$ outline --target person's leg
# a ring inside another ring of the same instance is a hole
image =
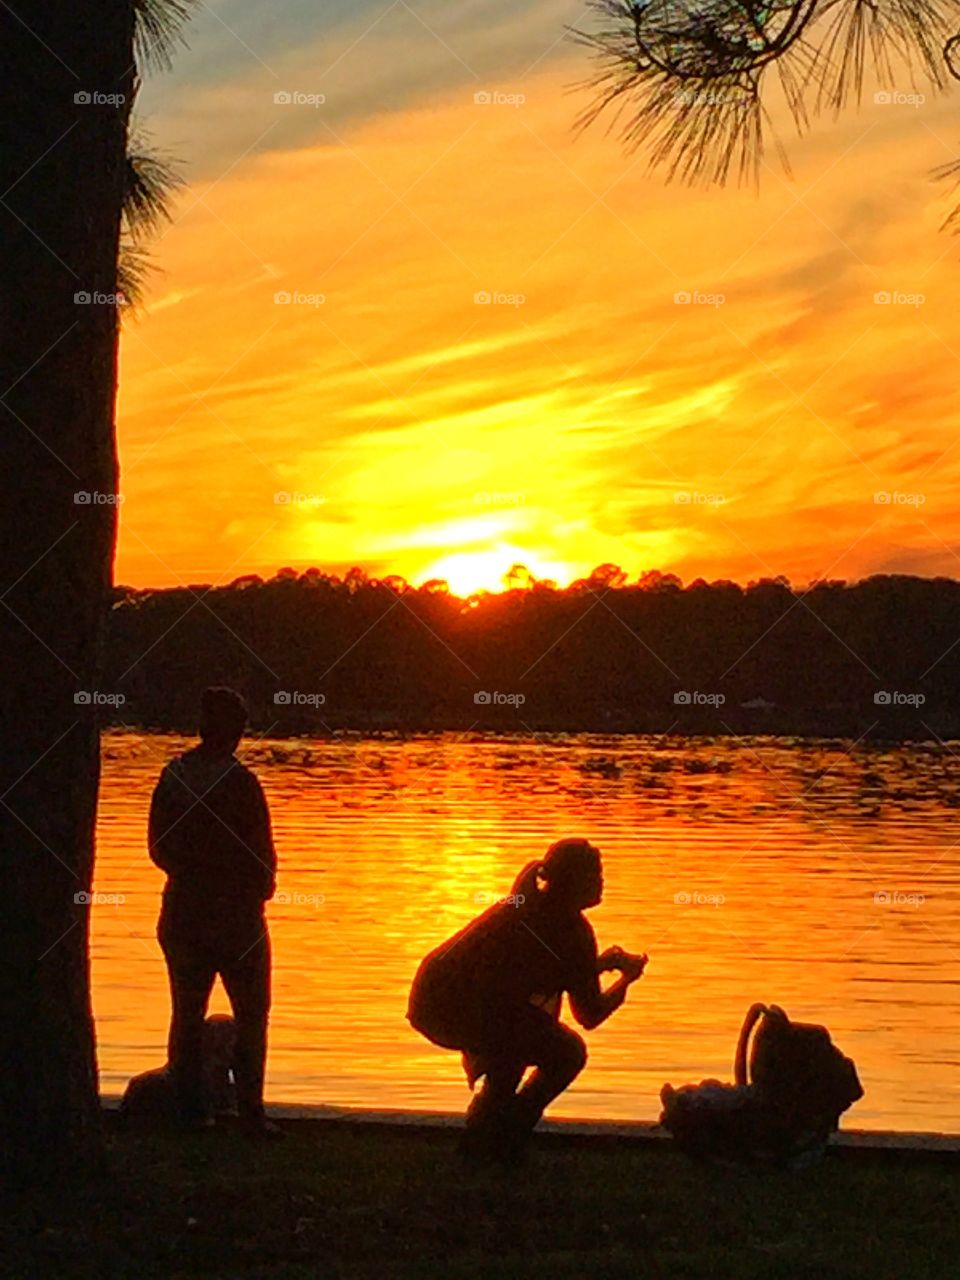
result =
[[[264,924],[260,934],[244,953],[232,959],[225,960],[221,970],[221,976],[232,1006],[236,1027],[234,1063],[238,1110],[242,1118],[256,1122],[263,1120],[263,1095],[271,985],[271,953],[268,933]]]
[[[570,1028],[551,1019],[549,1027],[541,1025],[531,1031],[526,1047],[526,1055],[536,1069],[518,1091],[518,1117],[521,1124],[532,1131],[547,1107],[568,1087],[584,1068],[587,1060],[587,1049],[582,1037]]]
[[[204,1093],[203,1070],[203,1035],[206,1010],[215,977],[215,968],[189,936],[179,936],[175,930],[168,928],[161,931],[160,939],[168,970],[171,994],[171,1020],[168,1041],[168,1061],[175,1084],[181,1117],[188,1122],[202,1121],[207,1118],[207,1105]]]
[[[483,1086],[475,1096],[467,1115],[468,1150],[508,1158],[515,1157],[548,1106],[576,1077],[586,1063],[586,1048],[580,1036],[539,1009],[531,1007],[514,1013],[497,1024],[495,1033],[489,1027],[482,1046],[471,1056],[482,1065]],[[536,1068],[524,1084],[520,1084],[528,1067]]]
[[[508,1056],[490,1058],[484,1066],[481,1083],[475,1091],[466,1116],[467,1130],[479,1131],[498,1127],[505,1117],[511,1114],[510,1110],[515,1101],[517,1091],[526,1069],[526,1064],[516,1058]]]

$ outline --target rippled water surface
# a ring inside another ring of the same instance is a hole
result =
[[[460,1109],[468,1098],[457,1058],[418,1038],[403,1017],[409,983],[420,957],[482,908],[482,895],[506,893],[518,868],[561,834],[585,834],[601,846],[605,858],[606,899],[591,915],[600,942],[650,952],[650,967],[622,1010],[589,1037],[589,1067],[554,1112],[567,1116],[656,1118],[661,1084],[730,1076],[737,1033],[746,1007],[755,1000],[778,1002],[796,1019],[826,1022],[841,1048],[855,1058],[867,1092],[847,1121],[867,1128],[960,1129],[960,886],[957,811],[960,794],[960,746],[871,750],[850,744],[773,740],[679,740],[632,737],[476,738],[450,736],[245,743],[242,754],[258,771],[271,804],[281,866],[279,899],[270,906],[275,972],[267,1093],[270,1099],[360,1106]],[[124,899],[93,908],[93,981],[103,1090],[118,1093],[131,1074],[164,1061],[168,1007],[167,979],[154,931],[163,877],[146,858],[145,829],[150,792],[162,763],[189,744],[175,736],[116,734],[105,737],[96,890]],[[228,1007],[218,987],[213,1008]]]

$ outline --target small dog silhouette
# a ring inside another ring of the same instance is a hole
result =
[[[235,1021],[230,1015],[211,1015],[204,1022],[203,1062],[205,1097],[213,1115],[228,1114],[236,1111],[236,1096],[233,1069],[236,1033]],[[178,1099],[171,1066],[167,1065],[145,1072],[131,1079],[121,1101],[121,1113],[129,1119],[152,1122],[175,1121],[178,1115]]]

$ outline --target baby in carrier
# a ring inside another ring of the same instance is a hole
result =
[[[842,1113],[864,1094],[853,1062],[834,1045],[828,1032],[823,1026],[792,1022],[780,1006],[755,1004],[748,1012],[739,1037],[735,1061],[735,1085],[710,1080],[676,1089],[667,1083],[660,1094],[664,1109],[661,1122],[682,1148],[695,1155],[755,1163],[796,1166],[815,1162],[823,1153]]]

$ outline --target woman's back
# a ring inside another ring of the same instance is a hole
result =
[[[412,988],[408,1017],[415,1028],[437,1042],[459,1047],[464,1029],[492,1016],[529,1003],[532,998],[557,996],[596,972],[596,943],[592,928],[581,912],[557,911],[546,894],[541,892],[520,904],[508,900],[494,905],[426,957],[419,969]]]

